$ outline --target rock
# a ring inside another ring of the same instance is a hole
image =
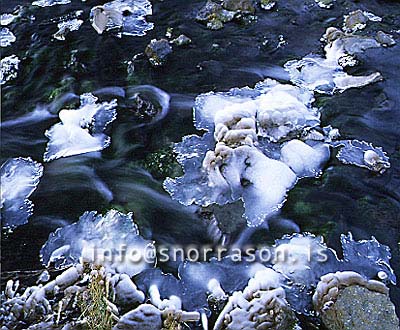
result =
[[[235,16],[235,12],[224,9],[221,4],[215,2],[211,0],[208,0],[206,4],[200,9],[196,17],[196,20],[205,24],[209,29],[213,30],[217,30],[223,28],[223,24],[233,20]]]
[[[392,330],[399,329],[399,321],[396,316],[394,304],[390,300],[388,295],[381,293],[372,291],[362,286],[355,285],[341,289],[335,303],[329,308],[322,312],[321,316],[324,324],[330,330],[371,330],[375,329],[384,330]]]
[[[173,41],[172,39],[172,43],[178,46],[182,46],[190,44],[193,41],[190,38],[185,35],[182,34],[176,38]]]
[[[254,1],[252,0],[223,0],[222,3],[222,7],[230,11],[239,12],[245,14],[254,14],[256,10]]]
[[[157,67],[164,65],[167,61],[168,55],[172,53],[172,48],[169,44],[168,40],[164,39],[158,39],[160,40],[153,39],[147,47],[146,46],[145,52],[152,66]]]
[[[395,45],[396,43],[397,42],[393,39],[392,35],[386,33],[382,31],[378,31],[375,38],[381,45],[385,47],[389,47]]]
[[[351,12],[347,15],[345,15],[343,29],[348,32],[354,32],[358,30],[364,29],[369,19],[368,18],[361,10],[358,10]]]

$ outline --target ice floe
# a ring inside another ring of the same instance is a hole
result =
[[[114,33],[121,38],[121,35],[136,36],[141,36],[145,35],[147,31],[153,28],[155,24],[146,22],[145,16],[152,15],[152,9],[151,2],[147,0],[117,0],[108,2],[103,5],[93,7],[91,10],[90,17],[93,28],[95,29],[97,33],[101,34],[106,31]]]
[[[34,192],[38,185],[43,172],[43,166],[29,158],[14,158],[5,162],[1,167],[1,220],[3,228],[11,229],[20,225],[27,223],[28,218],[33,214],[33,203],[27,198]]]
[[[381,147],[375,147],[368,143],[364,141],[352,140],[342,140],[335,143],[336,147],[340,148],[336,156],[342,163],[347,164],[355,165],[359,167],[363,167],[375,172],[382,173],[390,167],[389,157],[386,154]]]
[[[65,40],[65,36],[71,31],[75,31],[79,30],[84,21],[77,18],[74,18],[69,20],[63,21],[57,24],[58,30],[53,36],[54,38],[62,41]]]
[[[361,87],[382,79],[381,73],[377,72],[364,76],[352,76],[344,71],[344,67],[349,66],[353,66],[358,62],[354,59],[353,55],[369,48],[373,48],[380,47],[380,43],[373,38],[347,34],[335,28],[329,27],[325,33],[324,38],[327,42],[325,49],[325,58],[315,54],[311,54],[300,60],[291,60],[285,64],[285,69],[289,72],[291,81],[297,85],[324,94],[332,94],[335,92],[342,92],[350,88]]]
[[[18,69],[20,61],[19,59],[16,55],[13,55],[2,58],[0,62],[0,85],[2,85],[11,80],[16,78],[17,77]]]
[[[64,268],[82,262],[102,266],[109,272],[113,274],[118,273],[133,276],[139,273],[148,267],[152,267],[155,262],[155,255],[153,242],[145,240],[139,233],[138,229],[132,218],[132,214],[123,214],[115,210],[110,210],[103,216],[94,211],[90,212],[86,212],[80,217],[78,222],[59,229],[50,235],[48,240],[41,250],[41,259],[44,265],[54,264],[55,268]]]
[[[294,86],[281,84],[268,78],[253,88],[233,89],[226,93],[208,93],[197,96],[194,111],[194,121],[197,129],[208,131],[201,137],[195,135],[185,137],[182,143],[176,145],[175,149],[178,154],[178,161],[184,166],[185,176],[179,178],[166,180],[163,185],[173,198],[186,205],[194,203],[205,206],[215,203],[222,205],[241,199],[245,205],[244,215],[251,226],[259,225],[281,207],[285,199],[286,192],[293,187],[299,177],[319,175],[330,154],[328,146],[320,141],[286,141],[290,138],[301,135],[304,130],[313,128],[319,125],[319,112],[310,105],[314,101],[312,92]],[[303,157],[305,152],[314,158]]]
[[[81,103],[80,108],[68,110],[64,109],[59,112],[59,116],[61,123],[56,124],[44,133],[49,139],[44,157],[44,161],[51,161],[58,158],[81,154],[95,151],[99,151],[107,147],[110,143],[110,137],[104,134],[105,127],[116,118],[116,108],[117,104],[116,99],[108,102],[97,103],[97,98],[91,94],[87,93],[80,96]]]
[[[62,5],[71,3],[71,0],[40,0],[32,2],[32,5],[42,7],[48,7],[56,5]]]
[[[0,22],[1,26],[6,26],[12,23],[18,16],[10,13],[4,13],[0,15]]]
[[[8,28],[4,27],[0,27],[0,46],[4,48],[9,46],[14,42],[16,41],[16,37],[15,36]]]

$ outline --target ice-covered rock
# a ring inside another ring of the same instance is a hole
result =
[[[42,7],[48,7],[56,5],[62,5],[71,3],[71,0],[37,0],[39,1],[34,1],[33,0],[32,5]]]
[[[15,36],[8,28],[4,27],[0,27],[0,46],[4,48],[9,46],[14,42],[16,41],[16,37]]]
[[[11,80],[16,78],[17,77],[18,69],[20,61],[18,57],[15,55],[10,55],[12,56],[5,57],[1,59],[0,64],[0,85],[2,85]]]
[[[121,37],[121,35],[136,36],[141,36],[145,35],[147,31],[151,30],[155,25],[146,21],[145,17],[152,14],[152,9],[151,2],[147,0],[116,0],[92,8],[90,15],[93,28],[95,29],[97,33],[101,34],[105,31],[116,34],[117,36]]]
[[[29,158],[14,158],[5,162],[1,167],[1,217],[2,227],[11,229],[14,227],[27,223],[28,218],[33,214],[33,203],[27,198],[34,192],[38,185],[43,172],[43,166]]]
[[[116,100],[108,102],[97,103],[97,98],[89,93],[81,95],[81,105],[79,109],[63,110],[59,111],[59,116],[61,123],[56,124],[44,133],[49,139],[44,157],[44,161],[51,161],[58,158],[71,156],[95,151],[99,151],[107,147],[110,143],[110,137],[103,133],[107,125],[116,119],[116,108],[117,104]]]
[[[396,316],[394,304],[390,300],[388,295],[389,291],[388,287],[381,282],[374,280],[368,280],[356,272],[350,271],[346,271],[327,274],[321,277],[313,297],[314,307],[320,315],[325,326],[331,330],[347,329],[352,330],[361,329],[365,330],[370,329],[382,329],[386,330],[399,328],[399,321]]]
[[[132,276],[153,265],[155,262],[155,253],[153,243],[144,239],[139,234],[138,228],[132,219],[132,214],[123,214],[115,210],[110,210],[105,216],[99,215],[95,212],[85,212],[80,218],[78,222],[56,230],[55,232],[50,234],[49,238],[41,250],[41,259],[44,265],[54,264],[56,268],[63,268],[80,262],[84,262],[105,267],[108,273],[121,273]]]
[[[282,147],[283,152],[281,156],[281,144],[287,139],[302,135],[306,131],[319,125],[319,112],[312,107],[313,93],[295,86],[280,84],[270,78],[257,84],[254,89],[247,88],[233,89],[225,93],[209,93],[200,95],[196,98],[194,110],[194,122],[197,129],[208,131],[201,137],[194,135],[185,137],[182,143],[176,145],[175,150],[178,154],[178,161],[183,165],[185,176],[174,179],[168,178],[164,183],[165,188],[173,198],[186,205],[195,204],[206,206],[216,203],[222,205],[240,200],[244,201],[245,209],[244,215],[250,226],[257,226],[277,211],[283,204],[287,191],[293,187],[299,177],[316,176],[329,158],[329,149],[326,145],[310,141],[306,144],[300,141],[290,143]],[[309,157],[299,157],[306,150]]]
[[[353,55],[369,48],[380,47],[380,44],[373,38],[344,33],[338,29],[330,27],[327,30],[323,38],[328,42],[325,48],[325,58],[318,55],[310,54],[300,60],[291,60],[285,64],[285,69],[289,72],[291,81],[297,85],[320,93],[329,94],[336,92],[342,92],[349,88],[360,87],[364,86],[382,79],[380,73],[376,72],[366,76],[353,76],[346,73],[342,68],[346,66],[352,66],[356,64]]]
[[[144,302],[145,298],[144,293],[137,288],[135,284],[127,274],[116,274],[111,277],[110,281],[114,289],[116,303],[121,307],[134,306]]]
[[[342,163],[347,164],[355,165],[359,167],[366,168],[370,170],[375,172],[382,173],[390,167],[389,157],[386,154],[381,147],[375,147],[371,144],[364,141],[352,140],[340,140],[335,143],[335,146],[339,148],[339,151],[336,156]]]
[[[246,288],[242,291],[237,291],[233,293],[215,323],[214,330],[231,329],[231,330],[238,329],[273,329],[286,330],[295,329],[297,321],[295,315],[288,304],[285,298],[285,292],[281,285],[281,275],[268,267],[259,271],[250,279]]]
[[[113,330],[161,330],[162,326],[161,311],[154,306],[150,304],[142,304],[135,309],[130,311],[122,316],[118,322],[113,328]]]
[[[360,10],[356,10],[356,11],[351,12],[347,15],[344,16],[343,30],[347,32],[355,32],[359,30],[361,30],[365,28],[368,21],[373,21],[378,22],[382,21],[382,18],[373,14],[373,13]]]
[[[375,238],[369,240],[355,241],[350,234],[348,236],[342,235],[341,239],[343,254],[343,259],[338,258],[336,253],[333,249],[328,248],[321,237],[316,237],[310,234],[296,234],[284,237],[276,242],[273,246],[273,258],[265,265],[272,265],[273,269],[282,274],[289,282],[284,285],[286,292],[286,297],[289,302],[298,313],[309,314],[312,310],[311,294],[322,276],[328,273],[334,273],[340,271],[346,271],[357,272],[366,280],[371,280],[375,278],[381,278],[390,283],[396,283],[396,278],[390,264],[391,255],[388,247],[377,242]]]

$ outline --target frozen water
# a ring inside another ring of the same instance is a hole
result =
[[[178,154],[178,161],[183,165],[185,176],[174,179],[168,178],[164,183],[165,188],[173,198],[185,205],[195,204],[206,206],[216,203],[222,205],[239,200],[243,200],[245,207],[244,216],[250,226],[257,226],[277,211],[283,204],[287,191],[292,188],[299,177],[318,175],[330,155],[328,146],[320,143],[316,144],[308,140],[309,145],[299,141],[282,147],[283,153],[281,158],[281,144],[290,137],[302,135],[304,131],[319,126],[319,112],[311,106],[314,99],[311,92],[294,86],[280,84],[274,80],[268,79],[257,84],[254,89],[247,87],[233,89],[225,93],[209,93],[200,95],[196,98],[194,110],[194,121],[196,128],[208,131],[201,137],[195,135],[184,137],[183,141],[175,146],[175,150]],[[306,150],[309,157],[299,157]]]
[[[0,20],[1,26],[6,26],[12,23],[18,16],[19,15],[16,15],[8,13],[5,13],[0,15]]]
[[[325,51],[325,58],[318,55],[311,54],[300,60],[293,60],[288,62],[284,65],[285,69],[289,72],[291,81],[297,85],[324,94],[332,94],[335,92],[342,92],[349,88],[360,87],[364,86],[382,79],[380,73],[376,72],[366,76],[353,76],[346,73],[343,68],[346,66],[352,66],[357,63],[352,56],[369,48],[381,47],[376,40],[372,38],[346,34],[334,28],[328,28],[324,37],[328,42],[324,49]]]
[[[11,45],[12,43],[16,41],[16,37],[15,36],[8,28],[4,27],[0,27],[0,46],[3,47],[7,47]]]
[[[56,124],[44,133],[49,139],[46,151],[44,155],[44,161],[51,161],[58,158],[81,154],[95,151],[99,151],[107,147],[110,143],[110,137],[103,133],[107,125],[116,118],[116,109],[117,103],[115,99],[110,102],[96,103],[98,99],[89,93],[81,96],[81,108],[74,110],[60,110],[59,115],[61,123]]]
[[[62,5],[71,3],[71,0],[40,0],[32,2],[32,5],[37,6],[43,7],[47,7],[57,5]]]
[[[396,278],[390,264],[391,255],[390,250],[387,246],[380,244],[374,237],[370,240],[355,241],[351,234],[341,236],[342,247],[344,256],[342,260],[337,257],[336,251],[327,247],[323,241],[322,237],[316,237],[310,234],[296,234],[284,237],[274,243],[274,259],[272,259],[273,268],[284,275],[289,280],[285,285],[288,301],[298,312],[308,314],[312,310],[311,297],[312,291],[322,275],[339,271],[356,271],[367,279],[374,279],[380,277],[386,278],[391,284],[396,284]]]
[[[152,267],[155,262],[155,253],[153,243],[144,239],[139,234],[138,228],[132,219],[132,213],[127,214],[123,214],[115,210],[110,210],[107,214],[103,216],[94,211],[84,213],[77,222],[59,229],[50,234],[49,238],[41,250],[41,259],[44,265],[48,266],[53,263],[56,268],[63,268],[81,262],[87,262],[104,266],[108,272],[115,273],[123,273],[133,276],[139,273],[148,267]]]
[[[368,143],[364,141],[352,140],[342,140],[335,143],[334,145],[340,148],[340,149],[336,156],[342,163],[346,164],[357,165],[355,166],[366,168],[373,171],[381,173],[390,167],[389,157],[388,157],[381,147],[375,147]]]
[[[0,64],[0,85],[2,85],[11,80],[16,78],[17,77],[18,67],[20,62],[19,58],[15,55],[10,55],[12,56],[5,57],[1,59]]]
[[[123,35],[134,36],[141,36],[145,35],[147,31],[153,28],[155,24],[146,22],[145,16],[152,15],[152,9],[151,2],[147,0],[116,0],[103,4],[105,5],[93,7],[90,13],[92,25],[97,32],[101,35],[104,31],[115,32],[119,36]]]
[[[33,212],[33,204],[28,198],[35,190],[43,173],[43,166],[29,158],[14,158],[5,162],[1,167],[1,220],[3,228],[12,228],[26,223],[29,217]]]
[[[52,36],[55,38],[62,41],[65,40],[65,37],[68,32],[73,31],[77,31],[83,23],[83,21],[79,19],[75,18],[74,19],[63,21],[59,23],[58,22],[57,28],[58,26],[58,31]]]

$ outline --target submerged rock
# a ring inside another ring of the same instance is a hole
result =
[[[314,304],[321,317],[324,324],[329,330],[364,330],[379,329],[386,330],[399,329],[399,321],[395,312],[395,308],[388,295],[389,290],[384,284],[378,281],[370,280],[365,280],[359,273],[348,271],[324,275],[318,284],[313,298]]]
[[[166,62],[168,57],[172,52],[172,48],[169,44],[168,40],[164,39],[153,39],[147,46],[145,50],[145,53],[148,58],[149,61],[152,66],[157,67],[163,66]]]
[[[97,33],[101,34],[106,31],[111,33],[115,33],[119,38],[121,35],[136,36],[141,36],[145,35],[147,31],[153,28],[155,24],[146,22],[145,16],[152,15],[152,9],[151,2],[147,0],[113,0],[115,1],[108,2],[103,5],[96,6],[91,9],[90,18],[93,27]]]
[[[9,46],[14,42],[16,41],[16,37],[15,36],[8,28],[4,27],[0,27],[0,46],[4,48]]]
[[[33,204],[28,198],[36,189],[43,174],[43,166],[29,158],[14,158],[5,162],[1,167],[1,205],[1,224],[2,228],[11,229],[27,223],[28,218],[33,214]]]
[[[66,157],[95,151],[99,151],[107,147],[110,143],[110,137],[103,133],[107,125],[116,119],[116,109],[117,103],[115,99],[110,102],[97,103],[97,98],[90,93],[81,95],[81,105],[79,109],[74,109],[68,110],[64,109],[59,112],[60,123],[56,124],[44,133],[49,140],[44,157],[44,161],[48,162],[62,157]]]
[[[1,59],[0,64],[0,85],[2,85],[11,80],[16,78],[18,73],[18,69],[20,61],[18,57],[15,55],[10,55],[12,56],[5,57]]]

